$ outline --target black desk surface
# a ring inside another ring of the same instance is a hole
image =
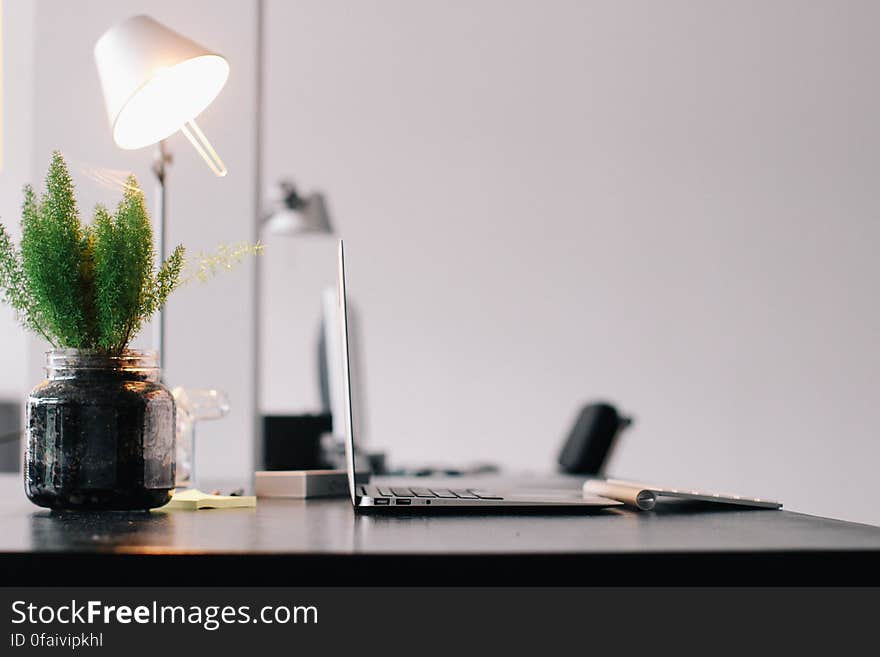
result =
[[[392,517],[355,515],[348,500],[260,500],[256,509],[157,511],[150,513],[53,513],[28,503],[17,475],[0,475],[0,580],[7,584],[224,584],[261,585],[368,584],[441,584],[790,583],[880,584],[880,528],[784,511],[696,509],[685,512],[642,513],[620,509],[584,514],[505,513]],[[579,480],[559,479],[568,486],[579,486]]]

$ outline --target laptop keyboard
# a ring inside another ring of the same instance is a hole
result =
[[[422,487],[376,487],[378,494],[384,497],[401,499],[422,498],[434,498],[480,500],[503,500],[503,497],[488,491],[477,489],[448,489],[440,488],[434,489]]]

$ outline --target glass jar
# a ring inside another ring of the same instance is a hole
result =
[[[36,505],[56,509],[124,510],[150,509],[169,502],[175,483],[175,402],[169,390],[161,384],[157,353],[131,350],[115,357],[99,352],[64,349],[47,352],[47,379],[31,392],[27,406],[27,439],[24,474],[26,494]]]

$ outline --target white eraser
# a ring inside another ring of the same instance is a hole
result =
[[[300,471],[256,471],[255,476],[255,489],[257,497],[292,498],[300,499],[320,497],[345,497],[349,495],[349,484],[346,470],[304,470]]]

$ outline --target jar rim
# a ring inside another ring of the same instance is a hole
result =
[[[110,354],[104,351],[91,349],[57,348],[46,351],[46,365],[49,370],[70,369],[127,369],[154,370],[159,368],[159,353],[154,350],[127,349],[118,354]]]
[[[117,357],[129,355],[150,356],[158,356],[158,351],[146,349],[136,349],[128,348],[124,350],[119,354],[113,355],[106,351],[98,349],[89,349],[69,348],[66,347],[62,348],[52,348],[46,351],[45,354],[68,355],[77,355],[113,357]]]

